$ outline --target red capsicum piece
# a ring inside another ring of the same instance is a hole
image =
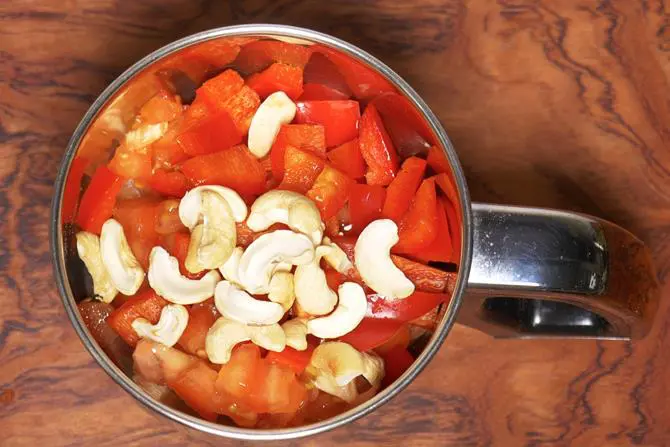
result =
[[[450,227],[445,206],[443,202],[438,200],[437,205],[437,215],[438,231],[435,240],[415,257],[423,262],[435,261],[440,262],[455,262]]]
[[[404,299],[391,300],[376,294],[368,294],[368,309],[366,315],[368,317],[380,319],[390,319],[403,322],[407,322],[416,319],[429,312],[442,303],[447,302],[451,299],[451,293],[432,293],[419,291],[415,291],[412,295]]]
[[[136,345],[140,338],[132,327],[132,322],[138,318],[144,318],[154,324],[158,323],[162,309],[169,303],[157,294],[150,288],[129,299],[117,309],[112,312],[108,317],[107,322],[112,329],[116,331],[125,342],[132,347]]]
[[[361,154],[358,139],[354,139],[332,149],[327,153],[327,157],[333,166],[344,172],[352,178],[357,179],[364,177],[366,170],[365,162]]]
[[[287,346],[283,351],[279,352],[269,351],[266,357],[266,362],[283,365],[288,367],[298,375],[302,373],[310,362],[311,356],[315,348],[316,347],[308,343],[308,347],[302,352]]]
[[[303,85],[303,90],[299,100],[303,101],[318,100],[346,100],[350,96],[340,91],[322,84],[307,83]]]
[[[444,194],[449,201],[453,204],[459,203],[458,194],[455,185],[452,180],[448,173],[442,173],[432,177],[430,177],[435,179],[435,183]]]
[[[347,343],[362,352],[368,351],[382,345],[394,336],[400,329],[404,323],[402,321],[390,319],[364,318],[354,330],[339,338],[340,341]]]
[[[275,40],[260,40],[246,44],[243,46],[235,62],[235,66],[243,72],[248,74],[255,73],[264,69],[274,63],[281,63],[298,67],[305,67],[311,55],[311,49],[307,47]]]
[[[226,149],[240,143],[243,138],[227,111],[221,110],[206,115],[189,125],[189,127],[180,133],[176,140],[187,155],[191,156],[202,155],[211,153]]]
[[[409,369],[413,363],[415,359],[407,349],[401,346],[397,346],[381,356],[384,361],[385,369],[385,375],[382,381],[382,386],[386,387],[390,385]]]
[[[356,184],[351,187],[349,194],[349,210],[350,222],[352,226],[351,231],[354,233],[360,233],[371,221],[381,218],[382,210],[387,192],[385,188],[381,186],[368,185],[362,184]]]
[[[444,200],[444,204],[446,211],[448,220],[453,250],[453,262],[460,262],[462,238],[459,214],[454,203]]]
[[[292,146],[299,149],[309,151],[319,155],[324,155],[326,151],[325,130],[322,125],[314,124],[290,124],[281,126],[280,130],[272,146],[270,156],[272,170],[273,176],[280,182],[284,175],[284,160],[287,147]]]
[[[437,236],[438,229],[437,214],[437,200],[434,181],[431,179],[426,179],[421,184],[409,209],[401,219],[398,225],[399,231],[399,242],[392,248],[393,252],[414,255],[418,255],[434,241]]]
[[[437,173],[447,173],[451,172],[451,168],[446,156],[444,152],[435,146],[431,146],[428,150],[427,162],[430,167]]]
[[[333,167],[326,165],[315,181],[313,185],[306,195],[315,202],[320,211],[322,219],[324,221],[337,214],[347,201],[350,189],[354,183],[352,179]]]
[[[282,181],[277,189],[286,189],[304,194],[310,189],[321,172],[324,168],[325,163],[323,159],[309,151],[300,150],[290,145],[285,151],[284,166],[284,173]]]
[[[288,96],[295,101],[303,93],[303,69],[300,67],[279,63],[274,63],[262,72],[252,75],[247,81],[247,85],[255,91],[263,99],[275,92],[282,91]]]
[[[382,212],[383,216],[398,222],[408,209],[420,185],[423,178],[426,166],[426,161],[416,157],[406,159],[396,177],[387,188],[387,193]]]
[[[360,109],[357,101],[345,100],[340,101],[301,101],[297,103],[297,110],[295,118],[297,123],[320,124],[325,127],[326,147],[338,146],[357,137],[360,118]]]
[[[207,273],[205,272],[192,273],[185,268],[185,261],[188,253],[188,249],[190,242],[190,233],[176,232],[171,234],[163,235],[159,241],[161,246],[171,255],[178,259],[181,274],[191,279],[200,279]]]
[[[385,186],[391,183],[398,171],[399,163],[396,151],[378,112],[374,106],[370,103],[366,108],[361,120],[359,138],[359,142],[361,153],[368,167],[366,178],[368,184]]]
[[[170,197],[183,197],[190,188],[191,184],[186,177],[181,171],[171,171],[164,169],[155,169],[149,182],[149,186],[161,194]]]
[[[84,174],[89,162],[86,158],[81,157],[77,157],[73,159],[68,172],[63,194],[61,209],[61,216],[63,223],[69,223],[73,222],[76,216],[76,211],[81,189],[81,185]]]
[[[320,86],[325,87],[321,91],[334,92],[344,97],[322,98],[309,98],[312,99],[347,99],[351,97],[352,93],[346,81],[335,64],[324,54],[317,52],[313,52],[304,70],[304,81],[306,85]]]
[[[111,217],[116,201],[116,197],[121,189],[124,179],[113,173],[107,166],[99,166],[95,172],[81,200],[76,223],[84,230],[100,235],[101,228],[105,221]]]

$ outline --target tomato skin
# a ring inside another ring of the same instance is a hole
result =
[[[326,147],[338,146],[357,137],[360,118],[360,108],[357,101],[345,100],[341,101],[300,101],[296,103],[297,109],[295,120],[297,123],[308,124],[320,124],[325,127]]]
[[[346,202],[348,197],[350,188],[354,185],[354,181],[344,174],[336,169],[326,165],[316,179],[310,190],[305,194],[315,202],[320,211],[322,220],[327,220],[337,214]]]
[[[137,294],[129,299],[123,304],[112,312],[107,319],[109,326],[117,332],[126,343],[132,347],[136,345],[140,338],[132,327],[132,322],[138,318],[144,318],[154,324],[158,322],[162,310],[168,303],[166,300],[159,296],[150,288]]]
[[[279,63],[275,63],[260,73],[252,75],[247,81],[247,85],[255,91],[263,99],[275,92],[282,91],[290,98],[295,101],[303,93],[303,68]]]
[[[351,187],[349,194],[349,208],[350,220],[352,227],[351,231],[354,233],[359,233],[371,222],[381,217],[383,204],[385,203],[385,199],[387,192],[382,186],[378,186],[361,184],[356,184]]]
[[[379,319],[389,319],[402,322],[407,322],[416,319],[429,312],[442,303],[448,302],[451,298],[451,293],[431,293],[419,291],[415,291],[412,295],[404,299],[398,300],[390,300],[374,293],[368,295],[368,308],[366,316]]]
[[[306,151],[298,149],[292,146],[288,146],[285,152],[284,163],[284,173],[282,181],[277,189],[283,189],[297,192],[304,194],[310,189],[325,166],[324,160],[310,151]]]
[[[207,332],[215,322],[217,317],[217,313],[212,300],[208,300],[204,302],[192,305],[188,310],[189,314],[189,319],[186,328],[179,339],[178,345],[186,352],[206,359],[205,344]]]
[[[235,123],[226,110],[221,110],[207,115],[191,124],[177,136],[176,141],[182,148],[187,155],[191,156],[208,154],[229,148],[242,142],[243,137],[238,130]]]
[[[437,236],[438,231],[437,200],[435,188],[435,182],[431,179],[427,179],[422,182],[412,202],[408,211],[402,217],[398,225],[398,230],[399,242],[391,249],[395,253],[401,253],[420,256],[421,252],[431,244]]]
[[[182,198],[191,187],[190,183],[183,173],[179,171],[170,171],[163,169],[155,169],[149,181],[149,186],[161,194],[170,197],[175,197]]]
[[[344,100],[349,99],[350,96],[345,93],[322,84],[304,83],[302,93],[298,99],[301,101],[322,100]]]
[[[340,145],[327,152],[327,157],[333,166],[345,173],[354,179],[359,179],[365,177],[366,165],[361,153],[358,140],[357,138]]]
[[[81,200],[76,222],[82,229],[99,235],[103,224],[112,214],[116,200],[116,197],[122,186],[125,179],[115,174],[107,166],[100,166],[94,173],[90,183],[84,193]]]
[[[283,180],[286,149],[290,146],[303,150],[308,151],[320,156],[324,155],[326,151],[325,130],[322,125],[308,124],[290,124],[281,126],[280,130],[272,146],[270,156],[273,177],[279,181]]]
[[[387,193],[382,212],[383,216],[393,220],[397,223],[409,208],[414,197],[422,181],[425,171],[427,161],[414,157],[406,159],[396,177],[387,188]]]
[[[89,162],[86,158],[80,157],[76,157],[72,160],[63,191],[63,196],[61,208],[61,218],[64,223],[69,223],[74,221],[76,217],[76,212],[80,194],[82,181],[85,171],[89,164]]]
[[[426,248],[416,255],[416,258],[424,262],[436,261],[439,262],[455,262],[454,251],[452,245],[452,241],[451,232],[445,205],[442,201],[437,200],[437,235],[434,241]]]
[[[290,65],[297,67],[303,67],[307,64],[311,54],[311,48],[275,40],[259,40],[247,44],[243,46],[235,62],[235,66],[243,72],[248,74],[257,72],[264,69],[274,63],[280,63]]]
[[[366,317],[361,322],[354,330],[339,338],[340,341],[347,343],[362,352],[369,351],[383,344],[396,334],[403,325],[402,321],[391,319],[374,318]]]
[[[398,171],[399,163],[397,153],[380,117],[374,105],[369,104],[366,108],[361,119],[359,141],[361,153],[368,167],[365,178],[368,184],[385,186],[391,183]]]

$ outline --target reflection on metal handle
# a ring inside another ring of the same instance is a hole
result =
[[[608,222],[587,216],[560,211],[480,204],[473,204],[473,255],[467,292],[459,314],[459,322],[499,337],[527,337],[550,336],[622,338],[641,338],[648,332],[658,305],[659,290],[648,251],[642,242],[626,231]]]

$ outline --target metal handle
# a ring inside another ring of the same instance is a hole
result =
[[[459,322],[498,337],[523,337],[554,336],[627,339],[643,337],[650,329],[659,302],[659,290],[648,249],[635,236],[613,224],[596,218],[562,211],[481,204],[473,204],[473,255],[467,291],[458,317]]]

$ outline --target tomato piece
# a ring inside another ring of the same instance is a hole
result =
[[[309,84],[305,83],[299,100],[303,101],[320,100],[346,100],[350,96],[338,90],[334,89],[322,84],[317,84],[311,83]]]
[[[368,294],[368,308],[365,316],[380,319],[389,319],[406,322],[416,319],[429,312],[442,303],[450,302],[451,293],[431,293],[419,291],[415,291],[412,295],[404,299],[400,299],[390,300],[377,294]]]
[[[193,305],[188,309],[189,315],[188,323],[178,342],[179,346],[186,352],[202,358],[208,358],[205,349],[205,342],[208,331],[217,319],[217,312],[212,299]]]
[[[145,180],[151,176],[152,166],[152,162],[151,155],[149,151],[149,147],[136,147],[127,145],[123,143],[115,149],[114,155],[108,166],[111,171],[120,176],[127,178],[133,178]]]
[[[453,262],[457,263],[460,262],[462,238],[459,213],[456,209],[456,204],[445,200],[444,204],[446,211],[449,224],[449,228],[453,250]]]
[[[189,157],[177,141],[177,138],[182,129],[182,125],[185,124],[186,119],[181,115],[179,118],[168,125],[168,129],[161,139],[152,144],[151,148],[152,154],[152,166],[156,169],[166,169],[170,170],[179,163],[185,160]],[[192,105],[188,110],[194,109]]]
[[[247,85],[255,91],[263,99],[275,92],[282,91],[294,101],[303,93],[303,69],[300,67],[279,63],[275,63],[260,73],[255,74],[248,78]]]
[[[227,38],[223,40],[218,39],[201,43],[193,47],[184,49],[180,56],[188,60],[190,64],[199,62],[204,65],[217,68],[222,67],[234,61],[240,51],[240,46],[241,42],[235,41]]]
[[[284,163],[285,170],[282,181],[278,188],[294,191],[304,194],[310,189],[321,172],[324,169],[325,163],[323,159],[309,151],[304,151],[289,145],[285,152]]]
[[[351,187],[349,194],[349,208],[350,220],[352,227],[351,231],[355,233],[360,233],[371,221],[381,218],[383,205],[384,205],[387,192],[384,187],[371,185],[357,184]]]
[[[89,184],[82,197],[79,208],[76,222],[82,229],[96,234],[100,234],[101,228],[105,221],[112,216],[117,194],[119,193],[124,182],[123,178],[115,174],[107,166],[99,166],[93,175]]]
[[[347,84],[357,98],[362,99],[368,99],[387,92],[395,92],[395,89],[389,81],[381,75],[354,58],[337,50],[321,45],[313,45],[313,51],[317,51],[326,55],[337,67],[339,71],[345,79]]]
[[[75,157],[72,161],[67,176],[63,192],[63,196],[61,204],[61,218],[64,223],[68,223],[73,222],[76,217],[76,213],[82,185],[82,181],[85,171],[89,164],[89,162],[86,158],[80,157]]]
[[[321,213],[322,220],[326,220],[336,215],[345,204],[348,197],[350,188],[354,185],[354,181],[343,173],[336,169],[326,165],[316,179],[313,185],[306,195],[315,202]]]
[[[152,198],[140,198],[120,201],[116,204],[113,213],[114,217],[122,226],[129,245],[133,253],[144,269],[148,269],[150,250],[156,245],[158,238],[158,234],[156,230],[157,207],[158,201]]]
[[[459,203],[458,193],[456,187],[449,174],[445,173],[442,173],[430,178],[434,178],[437,185],[444,194],[451,204],[455,204]]]
[[[274,63],[281,63],[298,67],[305,67],[310,57],[311,49],[308,47],[276,40],[260,40],[244,45],[235,61],[235,65],[244,73],[254,73],[264,69]]]
[[[178,210],[180,201],[172,199],[170,200],[164,200],[157,205],[155,213],[155,232],[161,235],[169,234],[184,231],[188,231],[181,221]]]
[[[176,138],[177,143],[181,146],[185,153],[191,156],[207,154],[229,148],[241,142],[243,138],[227,111],[223,110],[205,116],[193,123]]]
[[[290,124],[281,126],[280,130],[272,146],[270,156],[273,176],[280,181],[284,178],[284,160],[287,147],[292,146],[302,150],[306,150],[321,155],[325,154],[326,150],[325,130],[322,125],[314,124]]]
[[[262,387],[266,378],[267,372],[266,364],[260,356],[260,349],[254,344],[249,343],[240,345],[233,350],[229,362],[221,366],[216,383],[217,391],[222,394],[226,394],[233,397],[255,411],[263,412],[265,409],[263,403],[264,399],[262,396]]]
[[[368,167],[366,178],[368,184],[385,186],[391,183],[397,173],[399,163],[397,153],[380,117],[380,116],[373,104],[369,104],[366,108],[361,119],[359,141],[361,153]]]
[[[299,351],[290,347],[286,347],[282,352],[269,351],[266,357],[266,360],[271,363],[275,363],[286,366],[292,370],[297,374],[301,374],[309,363],[310,359],[315,347],[311,345],[308,345],[307,349],[303,351]]]
[[[327,153],[327,157],[335,168],[339,169],[344,172],[352,178],[357,179],[361,178],[365,176],[366,168],[365,162],[360,151],[358,139],[353,139],[332,149]]]
[[[340,341],[347,343],[362,352],[371,350],[383,344],[391,338],[403,325],[402,321],[387,319],[370,318],[365,317],[354,330],[339,338]]]
[[[455,262],[451,236],[450,227],[445,206],[442,201],[437,201],[437,235],[434,241],[426,248],[415,256],[423,262],[435,261],[440,262]]]
[[[409,369],[414,362],[414,358],[406,348],[398,346],[382,355],[385,367],[385,375],[382,381],[382,386],[386,387],[390,385]]]
[[[322,124],[325,128],[326,147],[338,146],[357,137],[360,118],[360,108],[357,101],[345,100],[339,101],[301,101],[297,103],[297,109],[295,120],[298,123]]]
[[[127,344],[133,347],[136,345],[140,338],[132,327],[132,322],[138,318],[143,318],[154,324],[158,323],[162,309],[169,303],[158,295],[150,288],[132,297],[119,307],[112,312],[107,319],[109,326],[119,334]]]
[[[164,90],[161,90],[144,104],[141,108],[138,114],[139,123],[144,124],[154,124],[171,121],[181,114],[182,110],[181,100],[179,96],[168,92]]]
[[[421,251],[427,248],[434,241],[437,236],[438,231],[437,208],[437,200],[434,181],[430,179],[426,179],[421,184],[412,202],[408,211],[402,217],[398,225],[398,230],[399,242],[391,249],[395,253],[400,253],[420,255]]]
[[[264,192],[265,184],[265,172],[259,161],[251,153],[245,145],[239,145],[228,149],[210,154],[193,157],[181,164],[181,170],[193,185],[210,184],[223,185],[231,188],[243,195],[254,195]]]
[[[422,181],[426,166],[426,161],[416,157],[412,157],[405,160],[395,179],[391,183],[388,187],[387,193],[382,212],[383,216],[393,220],[397,223],[409,208],[412,201]]]
[[[304,385],[298,382],[292,369],[276,363],[269,363],[267,367],[267,374],[261,391],[263,399],[256,404],[258,408],[263,408],[265,413],[291,413],[296,412],[307,397],[307,391]]]
[[[419,154],[424,154],[430,146],[436,144],[436,140],[427,122],[416,107],[403,95],[396,93],[385,93],[375,98],[372,102],[380,114],[387,130],[399,155],[403,158]]]
[[[325,55],[318,52],[313,52],[304,70],[304,76],[305,84],[317,86],[322,86],[330,92],[335,92],[344,97],[332,98],[312,98],[315,99],[347,99],[351,97],[352,93],[348,86],[346,81],[335,64]]]
[[[184,402],[204,419],[211,421],[216,421],[217,417],[217,412],[220,408],[216,398],[215,386],[218,374],[202,361],[194,359],[193,365],[178,375],[174,378],[167,378],[166,382],[169,388],[173,390]]]
[[[183,173],[179,171],[169,171],[165,169],[155,169],[149,181],[149,186],[162,195],[170,197],[183,197],[191,187],[191,184]]]
[[[191,279],[201,279],[207,272],[190,273],[185,266],[185,262],[187,255],[190,242],[190,234],[186,232],[177,232],[165,235],[159,239],[160,244],[170,255],[175,257],[179,261],[180,273],[185,276]]]

